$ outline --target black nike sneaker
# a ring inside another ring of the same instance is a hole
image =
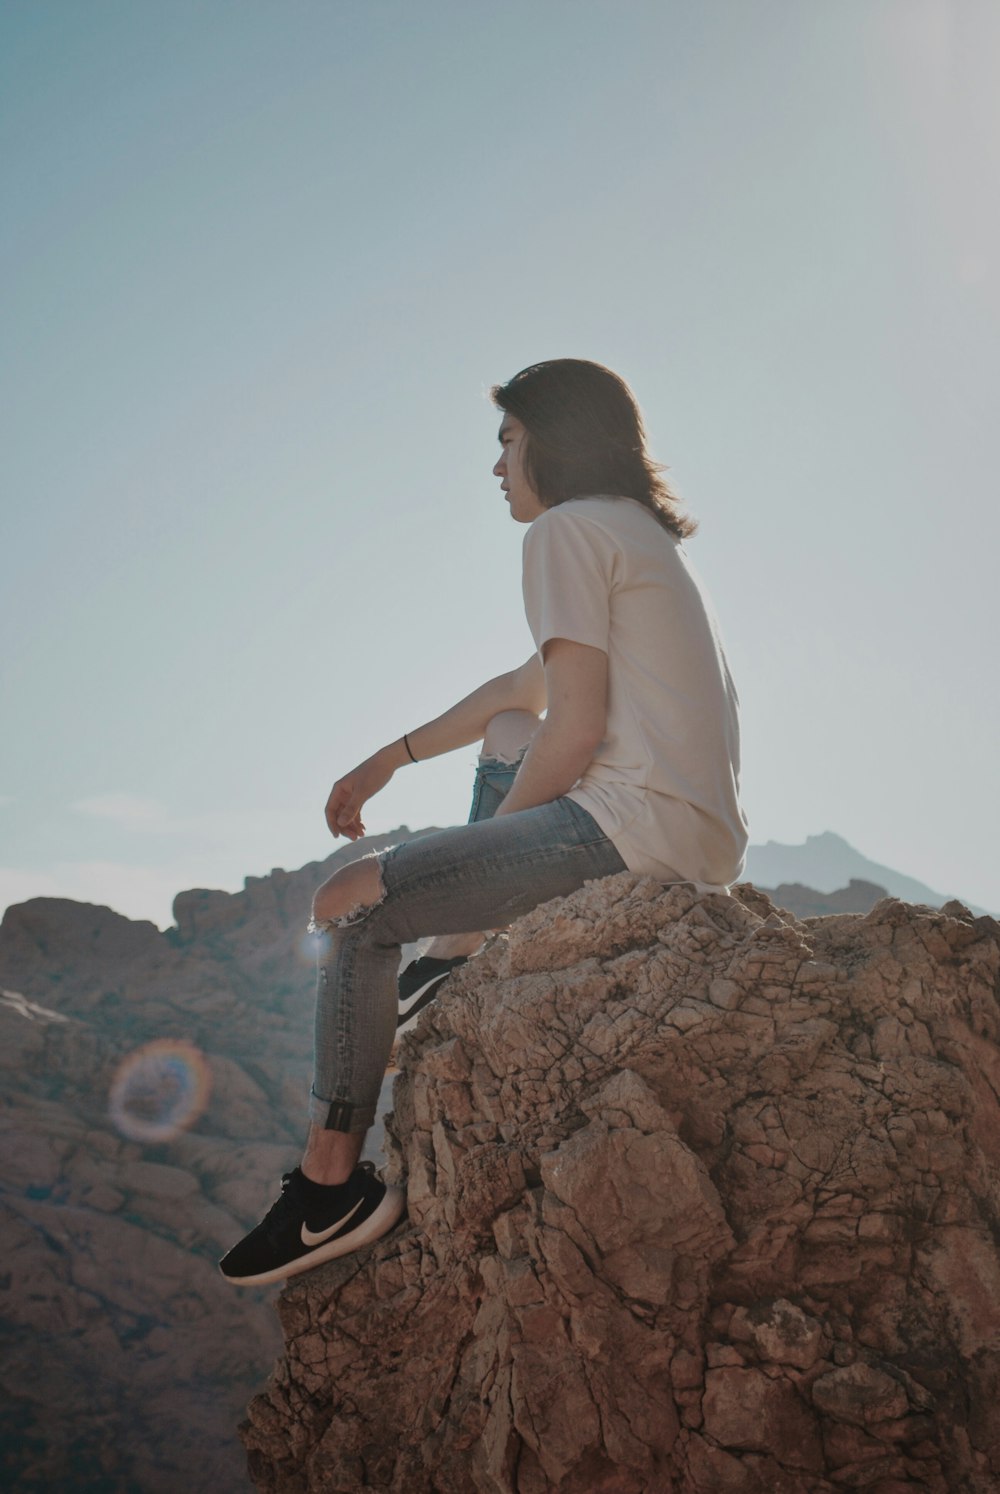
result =
[[[398,980],[398,993],[399,1005],[397,1021],[397,1030],[412,1019],[433,999],[442,983],[453,969],[465,963],[469,956],[460,956],[445,960],[433,957],[423,956],[411,962],[400,974]]]
[[[390,1230],[406,1211],[405,1190],[384,1183],[375,1176],[373,1163],[361,1163],[344,1184],[325,1188],[321,1204],[306,1203],[304,1184],[309,1185],[298,1167],[282,1178],[282,1192],[261,1223],[229,1251],[219,1264],[222,1274],[236,1286],[259,1286],[286,1279],[375,1241]]]

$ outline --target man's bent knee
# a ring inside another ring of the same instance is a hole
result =
[[[539,718],[529,711],[516,709],[498,712],[487,725],[483,743],[483,757],[496,759],[502,762],[514,763],[526,748],[539,724]]]
[[[312,914],[314,923],[318,925],[331,924],[345,926],[357,920],[384,899],[385,891],[382,879],[380,859],[376,856],[368,856],[338,870],[318,889],[314,897]]]

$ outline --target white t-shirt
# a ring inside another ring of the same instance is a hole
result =
[[[559,637],[602,649],[608,656],[609,687],[607,733],[590,765],[568,795],[593,815],[630,869],[670,881],[692,881],[704,890],[724,890],[741,875],[747,842],[747,825],[739,801],[739,705],[711,604],[680,543],[636,500],[603,496],[576,498],[547,510],[530,524],[523,547],[523,586],[526,615],[539,655],[547,641]]]

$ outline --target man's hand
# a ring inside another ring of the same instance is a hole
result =
[[[402,739],[381,749],[334,783],[324,813],[333,837],[344,835],[353,841],[366,834],[360,816],[364,804],[387,784],[397,769],[413,760],[421,761],[482,740],[490,719],[500,711],[521,709],[537,714],[545,708],[545,680],[540,662],[535,654],[517,669],[488,681],[435,719],[409,732],[410,752],[406,750]]]
[[[388,783],[402,760],[398,756],[401,743],[380,750],[337,781],[333,786],[325,808],[325,816],[328,827],[335,838],[344,835],[354,842],[366,833],[360,816],[364,804]]]

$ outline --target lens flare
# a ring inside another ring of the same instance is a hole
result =
[[[194,1044],[184,1039],[157,1039],[130,1053],[120,1065],[111,1084],[109,1095],[109,1114],[117,1130],[126,1138],[142,1142],[161,1142],[172,1139],[195,1122],[206,1109],[211,1089],[211,1072],[206,1058]]]
[[[329,950],[331,941],[329,933],[310,929],[299,940],[297,946],[297,952],[299,960],[306,965],[314,967],[318,960],[324,959]]]

